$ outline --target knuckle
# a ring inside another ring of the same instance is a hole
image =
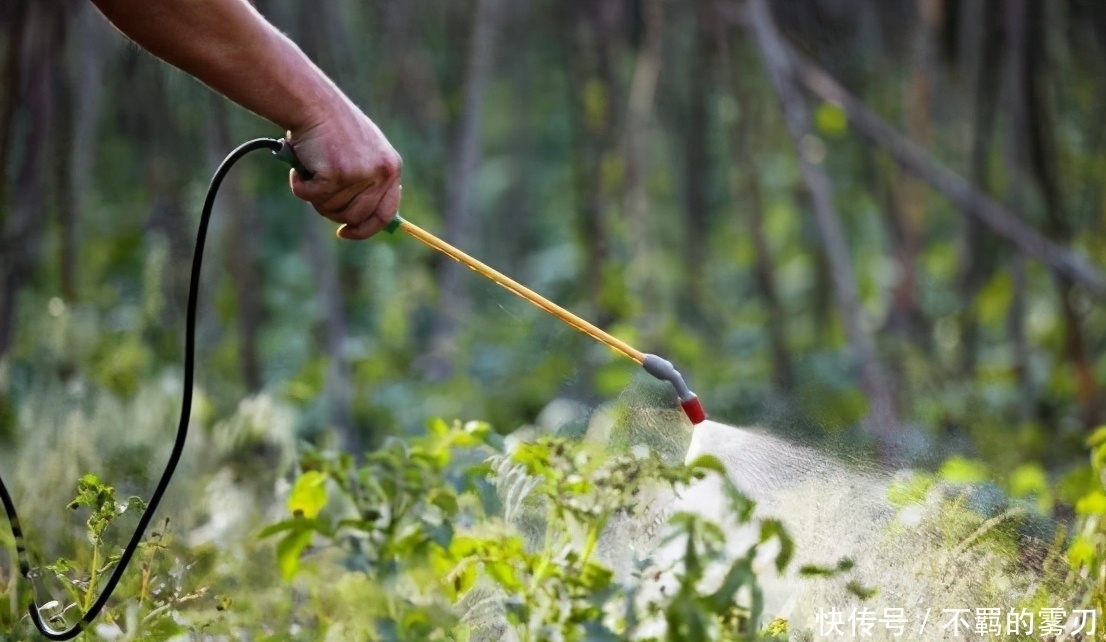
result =
[[[385,180],[389,182],[397,178],[400,174],[402,170],[402,158],[394,150],[389,153],[384,154],[378,163],[378,170],[383,176]]]

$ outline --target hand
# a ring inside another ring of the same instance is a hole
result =
[[[292,193],[310,203],[319,214],[341,225],[336,234],[341,238],[355,240],[365,239],[380,231],[392,221],[398,210],[401,194],[400,180],[402,161],[399,155],[372,121],[348,101],[342,102],[300,127],[290,130],[287,137],[302,165],[315,174],[310,180],[304,180],[293,170],[290,175]]]

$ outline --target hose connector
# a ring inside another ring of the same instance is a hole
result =
[[[676,391],[681,407],[694,426],[705,420],[707,415],[696,394],[691,391],[679,371],[667,360],[652,354],[646,354],[641,366],[650,374],[660,380],[669,382]]]
[[[297,173],[302,180],[311,180],[315,173],[304,167],[296,155],[292,145],[286,139],[282,138],[277,141],[280,146],[272,152],[278,159],[292,167]]]

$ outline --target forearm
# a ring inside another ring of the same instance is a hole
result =
[[[263,19],[246,0],[92,0],[119,30],[156,56],[192,75],[235,102],[287,130],[309,128],[323,118],[326,111],[346,102],[346,98],[304,54],[297,46]]]
[[[329,220],[342,224],[337,233],[344,239],[364,239],[380,231],[395,217],[399,203],[402,160],[380,130],[289,40],[262,18],[246,0],[92,0],[117,28],[153,54],[203,81],[216,91],[286,130],[302,164],[313,172],[310,180],[290,171],[291,190]]]

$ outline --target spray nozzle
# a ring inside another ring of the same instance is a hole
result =
[[[671,362],[656,355],[646,354],[641,366],[650,374],[660,380],[669,382],[676,391],[681,407],[693,424],[698,424],[706,419],[706,414],[696,394],[690,390],[680,372],[675,368]]]

